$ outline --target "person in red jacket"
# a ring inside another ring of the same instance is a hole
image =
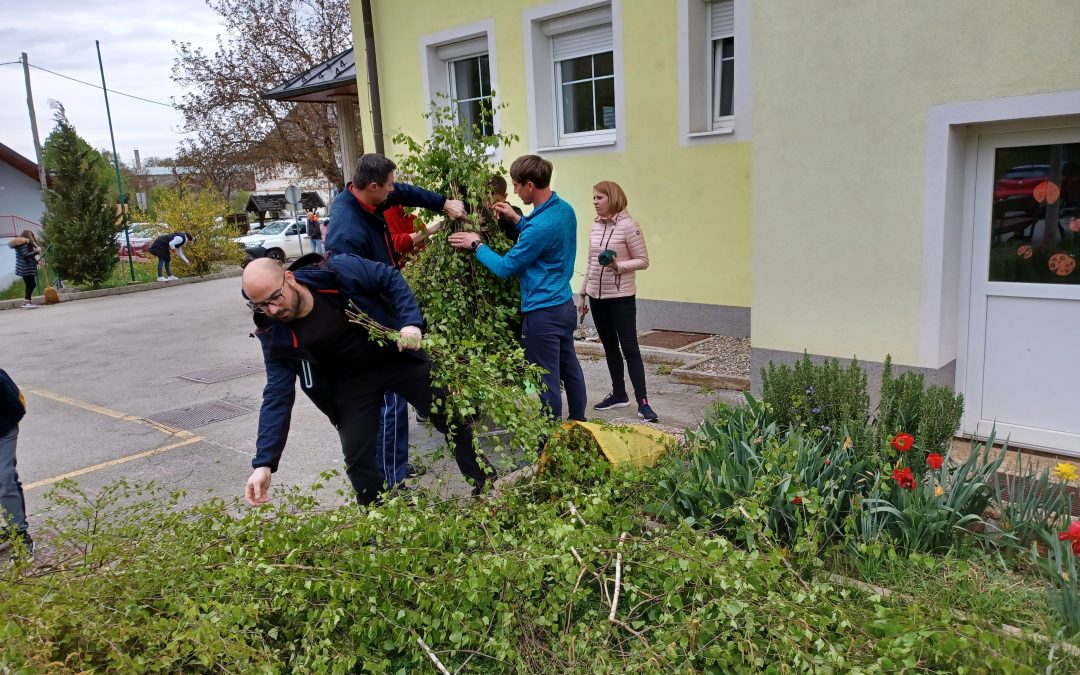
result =
[[[441,229],[443,221],[437,221],[426,225],[418,221],[416,214],[407,214],[402,205],[396,205],[387,209],[383,214],[390,232],[393,245],[399,259],[403,264],[411,254],[422,249],[427,240]]]

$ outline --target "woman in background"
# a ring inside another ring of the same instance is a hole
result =
[[[42,246],[32,231],[24,230],[19,236],[14,238],[9,242],[9,246],[14,250],[16,257],[15,274],[23,278],[25,289],[25,296],[23,308],[28,309],[39,307],[30,300],[36,287],[36,274],[40,261]]]
[[[182,249],[184,245],[194,239],[189,233],[182,232],[163,235],[156,238],[148,251],[159,259],[157,281],[161,282],[174,281],[179,279],[172,275],[170,267],[171,254],[174,250],[184,263],[190,264]]]
[[[593,204],[597,215],[592,224],[586,274],[581,287],[579,311],[582,320],[591,307],[594,324],[603,346],[612,383],[612,392],[593,408],[603,410],[629,406],[623,371],[623,355],[635,394],[639,417],[647,422],[658,422],[658,417],[648,403],[644,367],[637,339],[635,271],[647,269],[649,262],[646,244],[640,227],[627,211],[627,198],[619,185],[611,181],[602,181],[593,187]]]

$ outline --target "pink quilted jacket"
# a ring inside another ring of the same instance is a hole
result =
[[[591,228],[587,268],[580,293],[596,299],[607,299],[636,295],[635,271],[648,268],[649,262],[647,247],[640,226],[625,210],[611,218],[596,217]],[[601,266],[597,260],[600,253],[607,249],[615,251],[615,269]]]

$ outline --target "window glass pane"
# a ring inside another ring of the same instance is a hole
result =
[[[614,82],[614,78],[606,78],[595,81],[595,113],[598,129],[616,129]]]
[[[719,108],[719,115],[724,116],[728,116],[733,114],[733,95],[734,73],[734,60],[723,60],[721,71],[720,103]]]
[[[722,39],[722,57],[726,59],[730,59],[734,58],[734,38],[732,37]]]
[[[732,46],[735,38],[725,38],[713,41],[712,86],[712,105],[714,118],[733,115],[734,59],[724,55],[733,52]]]
[[[459,121],[465,138],[472,138],[475,132],[475,128],[479,127],[481,135],[493,135],[493,127],[488,108],[490,104],[490,98],[483,98],[457,103]]]
[[[460,100],[478,97],[482,95],[479,71],[479,57],[474,57],[453,62],[452,66],[454,81],[454,96]]]
[[[479,57],[479,63],[478,63],[480,82],[481,95],[486,96],[490,96],[491,92],[490,74],[489,67],[489,58],[486,54]]]
[[[563,85],[562,90],[563,120],[563,133],[573,133],[589,131],[594,131],[596,128],[593,116],[593,85],[592,81],[583,82]]]
[[[579,80],[588,79],[592,77],[592,56],[578,57],[580,58],[569,59],[559,62],[561,73],[561,79],[563,83]]]
[[[1080,183],[1080,144],[1065,144],[1002,148],[996,151],[991,222],[989,280],[1005,282],[1066,284],[1080,284]]]
[[[609,76],[614,74],[613,61],[613,53],[611,51],[593,55],[595,76]]]

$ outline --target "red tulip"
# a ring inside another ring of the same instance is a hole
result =
[[[941,468],[943,464],[944,458],[943,456],[937,453],[932,453],[927,456],[927,463],[930,468],[934,470],[937,470]]]
[[[892,447],[899,452],[905,452],[910,450],[914,444],[914,438],[912,435],[905,433],[900,433],[894,437],[891,443]]]
[[[916,482],[910,467],[906,467],[903,469],[894,469],[892,473],[892,477],[898,484],[900,488],[905,489],[914,490],[916,487]]]

